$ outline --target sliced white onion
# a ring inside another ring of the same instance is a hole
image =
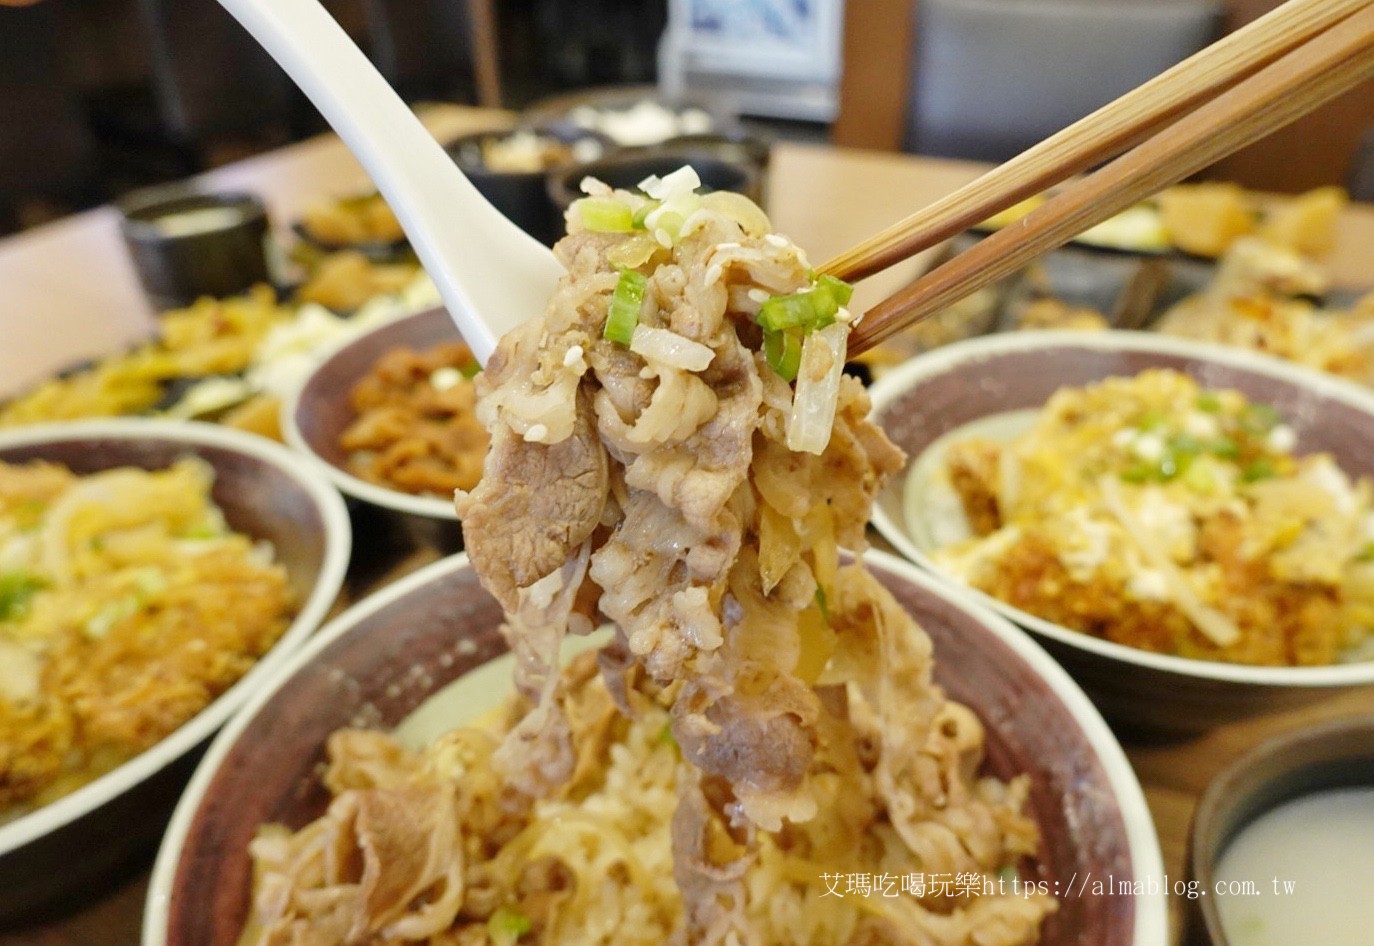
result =
[[[821,454],[829,443],[837,404],[838,389],[845,359],[850,326],[839,321],[809,333],[803,344],[793,403],[787,426],[787,446],[791,451]]]
[[[708,367],[715,353],[708,347],[669,330],[641,325],[635,327],[630,346],[631,350],[651,361],[687,371],[699,372]]]
[[[735,220],[746,233],[756,236],[772,233],[772,225],[767,215],[760,207],[747,197],[738,193],[727,191],[716,191],[702,196],[702,203],[705,208]]]
[[[1141,557],[1150,568],[1158,572],[1167,583],[1172,602],[1205,636],[1218,646],[1225,647],[1236,643],[1241,637],[1241,630],[1229,617],[1204,602],[1167,554],[1157,536],[1137,518],[1126,503],[1115,480],[1108,476],[1100,481],[1105,507],[1120,523]]]
[[[675,197],[692,194],[701,184],[700,177],[690,165],[685,165],[661,178],[653,174],[639,183],[639,189],[654,199],[668,201]]]

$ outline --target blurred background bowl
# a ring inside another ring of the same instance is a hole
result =
[[[347,454],[340,444],[340,437],[357,416],[349,394],[386,353],[401,347],[421,352],[443,343],[463,341],[445,308],[435,308],[380,325],[350,340],[329,354],[282,403],[281,426],[286,443],[312,463],[349,499],[357,531],[376,535],[378,529],[417,544],[448,552],[462,549],[462,535],[452,498],[412,494],[365,481],[349,471]]]
[[[376,204],[382,199],[377,191],[369,190],[350,195],[321,200],[307,207],[302,217],[293,222],[292,229],[298,240],[291,252],[298,261],[309,263],[330,254],[348,251],[358,252],[372,263],[381,264],[412,262],[417,258],[404,235],[392,238],[368,238],[345,240],[317,231],[311,224],[312,217],[330,218],[337,214],[346,215],[356,213],[358,207],[371,206],[382,213],[387,221],[388,236],[399,231],[399,226],[387,207]]]
[[[273,283],[269,247],[269,223],[265,204],[256,196],[245,193],[205,193],[187,185],[176,184],[145,189],[129,194],[117,203],[122,215],[121,231],[143,289],[159,312],[188,306],[203,296],[226,297],[245,291],[259,283]]]
[[[1328,452],[1350,477],[1374,477],[1374,393],[1338,379],[1276,359],[1204,343],[1137,332],[1044,332],[993,335],[961,342],[919,356],[887,373],[872,389],[874,419],[908,455],[909,469],[943,435],[994,415],[1040,408],[1061,387],[1091,384],[1111,376],[1133,376],[1146,369],[1169,368],[1189,374],[1205,387],[1237,389],[1249,398],[1274,406],[1297,435],[1296,453]],[[1087,691],[1108,719],[1142,730],[1177,733],[1198,732],[1219,724],[1302,705],[1348,689],[1374,684],[1374,660],[1320,667],[1272,667],[1207,661],[1145,651],[1078,632],[1036,617],[944,576],[928,555],[934,549],[909,529],[905,514],[906,474],[894,478],[876,500],[874,522],[880,533],[909,559],[939,575],[953,589],[997,610],[1031,632]]]
[[[682,135],[738,133],[742,128],[737,110],[726,97],[702,92],[686,92],[676,97],[667,95],[655,85],[631,85],[588,89],[542,99],[529,106],[523,113],[524,120],[532,126],[545,129],[592,129],[605,134],[621,147],[653,146]]]
[[[619,152],[599,161],[581,164],[549,174],[547,184],[549,197],[562,213],[577,199],[584,195],[580,189],[581,180],[589,176],[600,180],[614,188],[637,190],[639,183],[651,175],[664,176],[690,163],[701,179],[703,191],[727,190],[737,192],[749,197],[757,203],[762,200],[760,172],[750,163],[725,160],[710,154],[687,151],[671,151],[656,147]]]
[[[1229,845],[1246,827],[1284,803],[1317,793],[1342,789],[1374,789],[1374,715],[1333,721],[1285,733],[1258,746],[1210,782],[1195,812],[1189,838],[1188,865],[1191,876],[1203,891],[1214,892],[1219,864]],[[1219,913],[1219,896],[1206,896],[1186,900],[1189,942],[1205,946],[1238,946],[1238,942],[1225,934]],[[1294,873],[1279,879],[1301,884],[1313,881],[1300,875],[1302,865],[1293,865]]]
[[[87,895],[146,853],[158,838],[205,741],[317,628],[338,595],[349,560],[352,540],[347,512],[335,489],[300,457],[263,438],[208,424],[124,419],[26,427],[0,433],[0,461],[20,463],[39,459],[63,464],[81,474],[123,466],[160,469],[185,456],[198,456],[215,470],[212,495],[232,529],[273,545],[277,559],[286,569],[300,608],[285,633],[242,679],[190,720],[148,750],[67,796],[0,826],[0,924],[37,916],[54,898]]]
[[[246,848],[258,825],[270,821],[299,828],[322,812],[329,799],[319,779],[327,737],[366,711],[378,726],[391,730],[448,684],[505,653],[499,606],[481,587],[465,555],[433,564],[365,600],[331,623],[224,732],[203,761],[174,818],[155,866],[145,913],[144,946],[233,946],[249,908],[251,867]],[[1043,836],[1036,879],[1062,887],[1076,874],[1145,882],[1163,875],[1158,841],[1139,785],[1119,746],[1085,696],[1044,652],[1002,618],[950,595],[929,577],[896,557],[871,552],[867,560],[873,571],[934,640],[936,679],[949,695],[977,712],[986,727],[986,773],[1002,778],[1025,772],[1032,780],[1027,814],[1039,824]],[[1041,933],[1046,943],[1091,943],[1095,946],[1164,946],[1167,940],[1165,897],[1161,892],[1133,897],[1065,897]],[[513,691],[508,680],[481,705],[463,706],[463,714],[480,712]]]
[[[550,246],[564,234],[562,212],[551,200],[544,181],[549,173],[573,164],[597,160],[618,148],[611,139],[597,132],[568,125],[541,130],[526,128],[513,131],[482,132],[460,137],[447,143],[445,149],[482,194],[506,216],[535,238]],[[525,151],[554,145],[551,150],[567,152],[550,163],[543,163],[536,169],[516,169],[493,166],[489,159],[493,145],[510,144],[514,139]]]

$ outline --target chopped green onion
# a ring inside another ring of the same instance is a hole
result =
[[[500,907],[490,917],[487,924],[488,934],[493,946],[511,946],[522,936],[531,931],[532,925],[530,918],[522,913],[505,907]]]
[[[1143,430],[1149,431],[1153,431],[1167,426],[1168,417],[1163,413],[1155,411],[1150,411],[1142,415],[1137,422],[1137,427]]]
[[[840,306],[846,306],[852,298],[853,287],[842,280],[827,274],[822,274],[816,280],[817,285],[828,290]]]
[[[659,743],[677,748],[678,745],[672,731],[671,723],[665,723],[657,738]]]
[[[1265,404],[1255,403],[1247,406],[1242,413],[1240,419],[1241,425],[1247,432],[1257,435],[1266,435],[1281,422],[1281,415],[1272,407]]]
[[[1209,494],[1215,491],[1219,484],[1211,466],[1204,464],[1194,464],[1184,473],[1183,480],[1185,484],[1195,491],[1204,494]]]
[[[1355,560],[1362,563],[1374,562],[1374,541],[1370,541],[1365,544],[1356,555]]]
[[[1198,395],[1195,403],[1197,408],[1202,411],[1208,413],[1217,413],[1221,410],[1222,406],[1221,400],[1217,394],[1209,391],[1205,391]]]
[[[463,365],[458,369],[463,377],[470,380],[480,373],[482,369],[481,363],[474,361]]]
[[[576,203],[585,229],[595,232],[627,232],[633,229],[633,213],[627,204],[611,198],[583,198]]]
[[[94,639],[103,638],[120,622],[141,610],[145,602],[139,594],[130,593],[104,606],[86,621],[84,631],[87,636]]]
[[[1165,452],[1158,462],[1157,469],[1158,478],[1162,480],[1170,480],[1187,468],[1191,459],[1186,455],[1170,449]]]
[[[1266,458],[1260,458],[1248,464],[1243,470],[1241,475],[1244,482],[1250,483],[1274,477],[1276,475],[1276,471],[1271,461]]]
[[[1221,437],[1208,442],[1207,451],[1223,459],[1235,459],[1239,454],[1239,448],[1235,440],[1227,437]]]
[[[621,272],[610,303],[607,319],[603,331],[603,337],[626,346],[630,345],[635,329],[638,324],[648,280],[643,274],[628,269]]]
[[[652,200],[647,202],[634,212],[632,219],[632,226],[637,229],[644,229],[647,225],[646,219],[648,215],[657,209],[661,205],[661,201],[656,201]]]
[[[47,587],[47,582],[38,576],[26,571],[17,570],[0,573],[0,621],[20,618],[27,610],[31,598],[40,591]]]
[[[848,303],[854,290],[847,283],[827,275],[820,275],[809,290],[789,295],[770,298],[761,305],[757,318],[757,323],[766,330],[775,331],[797,327],[808,330],[822,328],[834,322],[840,308]]]
[[[823,617],[827,625],[832,625],[831,616],[829,611],[827,599],[824,587],[818,584],[815,594],[815,602]]]
[[[1191,459],[1206,451],[1206,445],[1198,439],[1187,434],[1178,434],[1169,439],[1169,450],[1181,458],[1186,457]]]
[[[1156,478],[1157,472],[1156,468],[1144,463],[1136,463],[1122,472],[1121,477],[1126,482],[1137,484],[1144,483]]]
[[[778,331],[764,331],[764,351],[767,364],[786,381],[795,381],[800,365],[802,346],[802,333],[798,328]]]
[[[28,500],[18,504],[14,510],[14,517],[21,532],[27,532],[36,529],[41,523],[42,519],[48,508],[48,504],[39,500]]]
[[[790,328],[808,328],[817,321],[819,314],[814,297],[809,291],[790,295],[773,297],[762,303],[757,319],[758,324],[768,331],[779,331]]]

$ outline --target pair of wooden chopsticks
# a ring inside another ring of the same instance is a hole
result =
[[[1118,155],[1113,161],[1069,185],[1024,219],[995,233],[867,311],[849,339],[849,353],[856,354],[1015,271],[1087,229],[1298,118],[1374,75],[1374,0],[1290,0],[1286,4],[976,180],[822,266],[821,271],[849,280],[861,279],[940,242],[1033,195]]]

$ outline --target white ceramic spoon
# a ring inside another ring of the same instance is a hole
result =
[[[500,335],[529,318],[541,314],[563,270],[550,251],[511,222],[485,200],[318,0],[219,0],[301,88],[360,161],[396,214],[469,347],[484,365]]]

